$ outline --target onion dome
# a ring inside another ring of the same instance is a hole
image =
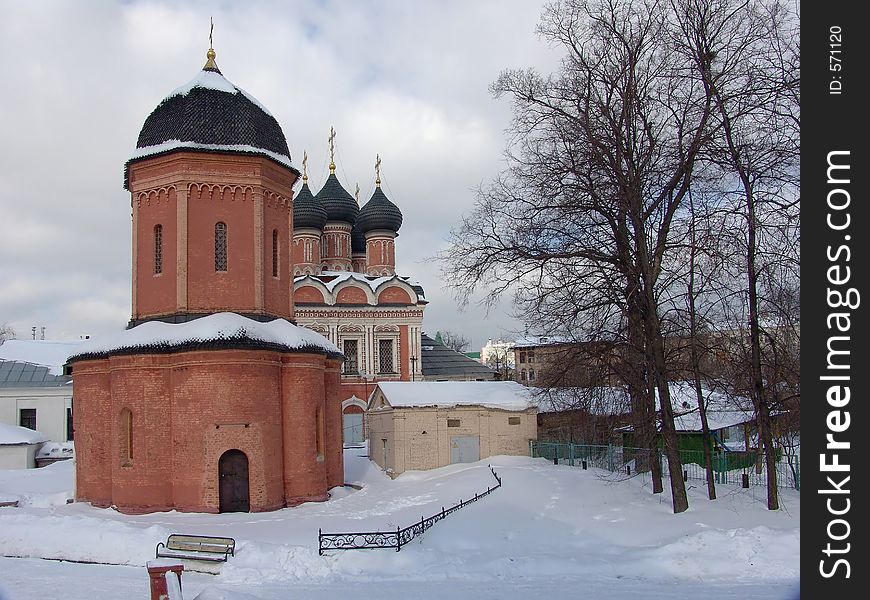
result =
[[[353,196],[342,187],[335,174],[331,172],[323,187],[317,194],[315,198],[326,211],[328,221],[339,221],[354,224],[360,209]]]
[[[372,197],[361,209],[357,221],[357,226],[362,233],[364,233],[374,230],[386,230],[397,232],[401,226],[403,219],[402,214],[398,207],[389,200],[378,185]]]
[[[293,221],[294,229],[307,227],[322,230],[327,220],[327,213],[321,205],[315,198],[308,186],[306,181],[294,200],[293,213]]]
[[[366,253],[366,243],[364,233],[360,229],[358,225],[355,225],[351,231],[351,249],[352,253]]]
[[[286,139],[280,126],[272,114],[254,98],[224,78],[214,61],[215,52],[211,48],[208,53],[208,61],[202,71],[191,81],[175,90],[163,99],[147,118],[139,135],[136,147],[125,168],[137,160],[178,150],[206,152],[239,153],[266,157],[299,174],[292,164]],[[128,183],[125,172],[125,188]]]

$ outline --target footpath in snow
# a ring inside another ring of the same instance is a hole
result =
[[[236,552],[215,576],[185,573],[185,597],[212,600],[236,598],[325,598],[360,588],[386,599],[406,593],[422,597],[483,598],[483,590],[501,591],[496,597],[536,597],[538,593],[519,595],[520,590],[538,589],[553,597],[578,598],[578,589],[597,590],[593,598],[697,598],[700,592],[711,598],[787,599],[794,595],[799,574],[799,494],[782,490],[782,511],[766,511],[764,489],[718,486],[719,500],[710,502],[702,486],[689,489],[691,509],[680,515],[672,515],[668,494],[651,495],[648,479],[642,477],[625,478],[603,471],[555,465],[543,459],[505,457],[422,472],[406,472],[393,481],[365,458],[365,448],[345,450],[346,481],[362,488],[334,488],[331,500],[268,513],[193,514],[169,512],[132,516],[80,503],[69,504],[74,477],[72,460],[37,469],[0,472],[0,501],[18,500],[19,508],[0,507],[0,555],[126,565],[113,567],[0,558],[0,599],[53,597],[51,572],[72,582],[63,597],[74,600],[76,585],[99,573],[114,572],[103,584],[129,595],[130,581],[141,581],[141,598],[148,592],[144,564],[153,557],[155,545],[172,533],[230,536],[237,540]],[[487,463],[502,476],[502,489],[446,518],[397,553],[393,550],[331,551],[318,556],[318,527],[326,531],[395,531],[484,490],[493,482]],[[305,590],[305,595],[290,594],[288,590]]]

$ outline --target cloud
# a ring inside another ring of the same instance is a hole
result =
[[[472,206],[475,189],[503,168],[504,129],[509,125],[510,106],[489,96],[488,87],[503,68],[533,66],[549,72],[557,63],[559,54],[536,38],[533,31],[544,1],[323,2],[312,0],[289,4],[275,0],[230,3],[163,1],[109,3],[62,1],[4,3],[4,19],[0,23],[0,64],[6,93],[0,95],[0,114],[4,115],[0,138],[0,213],[5,230],[0,239],[0,323],[10,323],[25,338],[33,325],[46,326],[48,337],[96,335],[123,327],[130,315],[130,197],[122,188],[122,170],[146,117],[166,94],[193,77],[205,62],[209,16],[214,18],[217,61],[225,76],[265,104],[282,126],[296,165],[307,149],[314,192],[328,175],[327,136],[330,126],[337,127],[338,175],[349,192],[359,183],[363,202],[374,192],[374,155],[381,155],[384,191],[405,213],[397,245],[399,270],[423,283],[430,301],[424,322],[425,330],[459,329],[477,345],[521,325],[510,317],[507,303],[489,317],[473,306],[461,314],[439,280],[439,266],[430,260],[462,213]]]

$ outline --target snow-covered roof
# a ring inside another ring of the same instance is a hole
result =
[[[67,358],[81,342],[77,341],[20,340],[8,340],[0,346],[0,360],[23,362],[47,367],[52,375],[60,375]]]
[[[627,388],[619,387],[594,387],[592,388],[569,388],[537,389],[535,397],[540,413],[579,409],[596,415],[623,414],[630,412],[630,401]],[[754,417],[750,400],[745,398],[733,398],[719,392],[702,388],[709,427],[714,430],[751,421]],[[691,382],[676,381],[669,384],[671,400],[675,416],[675,423],[677,431],[702,431],[696,392]],[[659,398],[656,392],[656,407],[660,407]]]
[[[186,323],[174,324],[152,321],[115,334],[87,340],[70,355],[70,360],[133,351],[167,351],[177,348],[224,342],[228,344],[250,342],[276,346],[284,350],[304,350],[311,349],[333,355],[341,355],[339,348],[321,335],[311,330],[294,325],[283,319],[278,319],[268,322],[259,322],[234,313],[225,312],[202,317]]]
[[[131,154],[129,160],[133,160],[180,149],[204,150],[208,151],[242,153],[267,156],[277,162],[295,170],[288,156],[248,144],[210,144],[174,139],[158,144],[138,148]]]
[[[458,406],[479,406],[510,411],[523,411],[535,406],[530,389],[515,382],[509,381],[490,382],[486,381],[448,381],[446,382],[381,382],[377,384],[388,404],[393,407],[429,407],[450,408]]]
[[[304,275],[295,277],[294,282],[298,283],[308,278],[322,284],[329,292],[333,292],[338,285],[349,280],[353,280],[368,286],[374,293],[384,284],[388,282],[404,283],[412,287],[415,291],[420,299],[424,299],[424,293],[421,285],[417,282],[412,280],[408,277],[404,277],[396,275],[386,276],[369,276],[362,273],[343,271],[324,271],[317,275]]]
[[[553,335],[551,336],[524,336],[517,339],[513,344],[514,348],[532,347],[536,347],[569,343],[577,341],[565,336],[561,336]]]
[[[37,444],[48,441],[48,437],[38,431],[4,423],[0,423],[0,445],[16,445]]]

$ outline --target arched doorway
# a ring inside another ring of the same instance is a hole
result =
[[[220,512],[250,512],[249,493],[248,458],[242,451],[234,449],[226,452],[219,458],[219,496]]]

